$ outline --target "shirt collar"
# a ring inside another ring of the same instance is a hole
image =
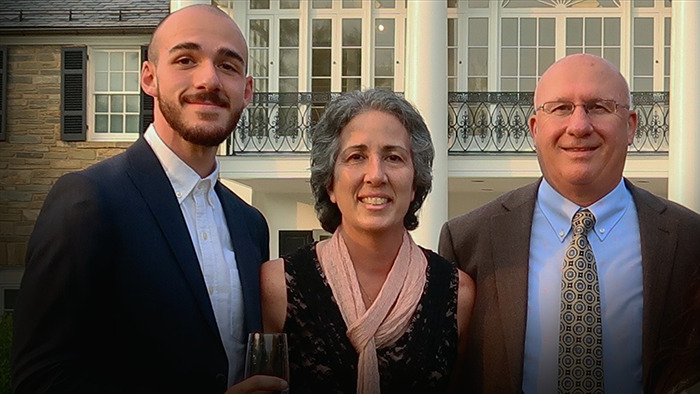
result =
[[[623,216],[633,201],[631,193],[626,187],[623,178],[612,191],[589,207],[581,207],[565,198],[543,179],[539,187],[537,199],[538,206],[558,238],[562,243],[571,229],[571,222],[574,214],[580,209],[587,208],[594,214],[596,221],[594,228],[596,236],[602,241],[608,236]]]
[[[179,203],[182,204],[183,200],[188,196],[197,185],[201,183],[208,189],[207,194],[211,192],[218,178],[219,168],[219,163],[217,158],[214,171],[205,178],[201,178],[198,173],[191,168],[170,149],[162,140],[154,128],[152,123],[146,131],[144,137],[151,147],[159,160],[172,186]]]

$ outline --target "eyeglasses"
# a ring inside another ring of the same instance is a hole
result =
[[[609,115],[617,112],[618,107],[629,109],[629,105],[621,104],[613,100],[595,100],[577,104],[566,101],[553,101],[544,103],[535,109],[535,111],[541,110],[548,115],[551,115],[559,117],[567,117],[572,115],[576,107],[581,106],[588,115],[593,117]]]

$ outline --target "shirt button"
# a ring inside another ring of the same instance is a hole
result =
[[[181,192],[176,192],[176,197],[179,198],[183,195],[182,194]]]
[[[560,237],[562,237],[566,234],[565,233],[564,231],[560,231],[559,234]]]
[[[599,229],[599,231],[601,234],[605,233],[605,229],[604,228],[600,228],[602,229]]]
[[[202,239],[206,241],[208,238],[208,234],[205,232],[203,232],[202,235]]]

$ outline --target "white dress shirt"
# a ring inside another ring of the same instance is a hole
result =
[[[185,220],[204,278],[223,345],[226,351],[229,364],[228,379],[229,387],[241,377],[245,354],[245,343],[243,323],[244,319],[244,310],[242,290],[234,252],[222,205],[214,189],[218,178],[219,168],[218,160],[214,170],[208,177],[202,178],[173,152],[160,138],[153,125],[150,125],[144,136],[160,161],[171,184]]]
[[[523,370],[523,393],[556,393],[558,381],[558,353],[561,275],[565,251],[572,238],[571,221],[574,214],[581,208],[588,208],[596,218],[594,229],[587,235],[595,256],[600,288],[603,342],[604,390],[609,393],[643,393],[642,374],[642,273],[641,244],[637,211],[631,194],[622,181],[613,191],[589,207],[580,207],[563,197],[543,179],[539,188],[533,218],[529,260],[527,316]]]

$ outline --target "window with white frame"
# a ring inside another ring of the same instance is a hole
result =
[[[89,70],[91,70],[91,85],[89,102],[88,139],[93,140],[120,140],[127,141],[136,139],[141,131],[139,122],[140,108],[140,83],[141,51],[140,47],[126,48],[97,48],[89,49]]]

